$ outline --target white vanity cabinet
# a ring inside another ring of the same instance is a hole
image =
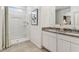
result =
[[[79,37],[76,37],[70,36],[66,34],[67,35],[63,34],[59,34],[51,32],[43,31],[43,39],[42,43],[44,48],[48,49],[49,51],[56,52],[56,51],[59,52],[79,52]]]
[[[43,42],[43,47],[49,50],[50,51],[55,52],[56,50],[56,33],[52,33],[44,31],[43,32],[43,40],[42,44]]]

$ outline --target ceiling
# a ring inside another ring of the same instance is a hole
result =
[[[56,6],[56,10],[59,10],[69,8],[71,6]]]

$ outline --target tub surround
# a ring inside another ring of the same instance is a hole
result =
[[[43,31],[54,33],[61,34],[69,36],[78,37],[79,39],[79,30],[71,29],[64,28],[64,29],[53,27],[43,27],[42,30]]]

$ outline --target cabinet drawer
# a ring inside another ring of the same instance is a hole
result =
[[[73,43],[79,44],[79,38],[75,37],[70,37],[72,38],[71,41]]]
[[[67,40],[65,41],[69,41],[73,38],[70,36],[60,34],[57,34],[57,38],[60,39]]]
[[[49,36],[57,38],[56,37],[56,33],[49,32],[43,31],[43,36],[44,34]]]
[[[79,44],[79,38],[70,36],[58,34],[57,36],[59,40],[60,39],[65,40],[71,42],[78,44]]]

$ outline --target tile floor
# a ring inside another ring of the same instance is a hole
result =
[[[2,51],[3,52],[48,52],[44,49],[41,49],[39,48],[31,42],[29,41],[25,41],[27,42],[21,42],[23,43],[16,44]]]

